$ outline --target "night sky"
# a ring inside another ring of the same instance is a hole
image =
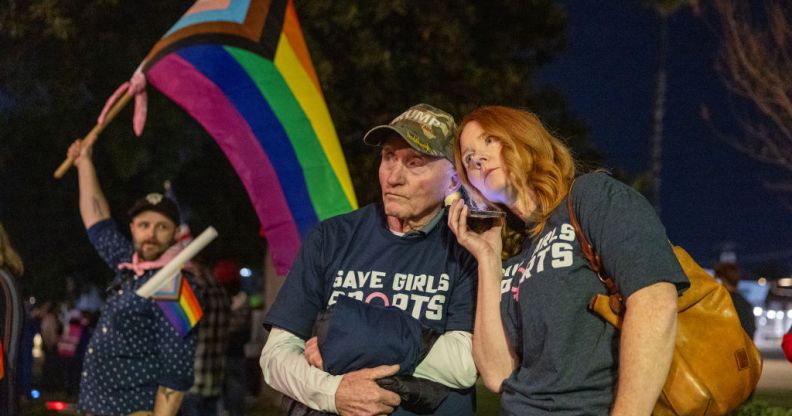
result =
[[[733,242],[738,260],[746,270],[747,278],[770,267],[784,274],[792,274],[792,211],[784,207],[779,197],[763,187],[763,181],[779,177],[778,171],[752,160],[716,137],[711,127],[699,117],[699,107],[705,103],[730,129],[735,125],[730,111],[733,103],[714,67],[718,41],[713,29],[688,9],[682,9],[669,19],[668,80],[664,134],[661,217],[673,242],[683,246],[706,268],[718,258],[723,243]],[[621,167],[634,174],[650,170],[649,151],[653,81],[656,59],[656,17],[636,0],[566,0],[569,17],[570,46],[558,59],[540,73],[539,83],[566,91],[572,111],[589,124],[591,138],[607,157],[606,166]]]

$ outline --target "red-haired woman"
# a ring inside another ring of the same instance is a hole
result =
[[[518,255],[505,263],[501,261],[501,231],[499,226],[479,234],[466,227],[467,206],[458,200],[450,209],[449,225],[459,240],[478,260],[479,283],[473,342],[474,358],[486,387],[501,394],[501,413],[507,415],[579,414],[596,415],[650,415],[669,371],[674,346],[678,293],[689,285],[672,251],[664,229],[648,202],[638,192],[602,173],[590,173],[576,178],[576,165],[568,148],[545,128],[533,113],[513,108],[494,106],[480,108],[467,115],[460,124],[455,149],[456,168],[467,190],[493,208],[506,210],[518,218],[526,238]],[[625,300],[626,312],[621,333],[586,309],[593,295],[606,290],[588,266],[574,232],[566,202],[571,197],[574,212],[586,236],[601,255],[605,271],[614,277]]]

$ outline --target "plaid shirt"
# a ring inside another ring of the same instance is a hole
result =
[[[194,364],[195,380],[189,391],[194,394],[206,397],[213,397],[221,394],[225,369],[225,358],[228,335],[228,317],[230,305],[229,298],[225,292],[218,284],[213,276],[211,274],[200,276],[196,281],[201,290],[204,299],[203,306],[204,315],[199,323],[199,331]]]

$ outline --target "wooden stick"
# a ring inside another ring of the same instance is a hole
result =
[[[111,108],[108,112],[103,123],[97,123],[94,127],[85,137],[83,146],[90,146],[96,141],[99,135],[105,128],[131,100],[134,95],[128,90]],[[67,157],[56,170],[53,175],[55,179],[59,179],[64,176],[67,171],[73,166],[74,158],[70,157]]]

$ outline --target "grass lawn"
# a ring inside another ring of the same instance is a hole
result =
[[[777,416],[792,416],[792,392],[788,390],[775,390],[773,391],[766,391],[756,392],[744,406],[743,413],[738,410],[737,415],[754,416],[772,415]],[[491,393],[479,382],[477,388],[477,415],[497,415],[499,408],[499,399],[498,395]],[[757,411],[758,407],[762,411]]]
[[[760,401],[765,402],[770,406],[783,408],[792,410],[792,391],[786,390],[775,390],[771,391],[764,391],[755,393],[751,400],[754,401]]]

